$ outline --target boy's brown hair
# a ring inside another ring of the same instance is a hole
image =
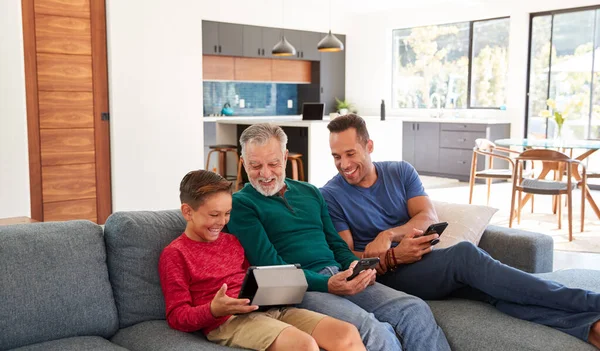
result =
[[[354,128],[356,130],[357,140],[363,144],[366,144],[370,139],[366,124],[363,118],[355,114],[350,114],[344,115],[336,118],[329,122],[327,127],[331,133],[340,133],[350,128]]]
[[[226,192],[231,194],[231,188],[232,182],[227,180],[220,175],[211,171],[201,170],[194,170],[196,171],[191,171],[184,176],[180,185],[180,200],[182,204],[187,203],[193,210],[197,210],[200,205],[210,196],[219,192]]]

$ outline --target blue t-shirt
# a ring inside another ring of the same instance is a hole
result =
[[[389,161],[385,162],[373,162],[378,176],[376,181],[370,188],[365,188],[348,184],[344,178],[339,174],[330,180],[321,190],[323,196],[327,203],[329,212],[335,228],[338,232],[350,229],[352,234],[355,250],[362,251],[381,231],[405,224],[410,220],[406,201],[414,197],[427,195],[416,170],[407,162]]]

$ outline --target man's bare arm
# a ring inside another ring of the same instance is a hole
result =
[[[343,240],[348,244],[348,246],[353,253],[353,254],[359,258],[363,258],[363,252],[356,251],[354,250],[354,246],[352,234],[350,230],[339,231],[338,233]]]
[[[409,215],[411,219],[403,225],[385,230],[379,233],[375,239],[365,247],[364,257],[373,257],[382,255],[387,250],[391,247],[392,242],[401,242],[404,237],[408,234],[412,237],[420,233],[414,233],[415,229],[422,231],[426,229],[431,224],[438,222],[438,218],[432,203],[428,196],[420,196],[411,198],[407,202],[407,207]]]

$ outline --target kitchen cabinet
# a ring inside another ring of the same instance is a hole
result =
[[[289,60],[296,60],[319,61],[321,58],[321,53],[317,50],[318,43],[322,37],[322,33],[305,31],[291,30],[284,30],[286,39],[294,46],[297,52],[295,56],[280,57]]]
[[[236,56],[243,56],[243,25],[208,21],[202,21],[202,27],[203,33],[202,37],[203,43],[202,45],[204,54],[213,55]]]
[[[483,123],[474,123],[412,122],[403,122],[402,158],[413,165],[420,174],[452,178],[464,181],[469,181],[472,153],[476,138],[484,138],[492,141],[503,138],[508,138],[510,134],[510,123],[502,123],[489,124]],[[489,168],[484,157],[479,155],[478,162],[478,170]],[[495,160],[493,168],[508,168],[507,162]]]
[[[266,57],[268,58],[273,57],[271,53],[272,49],[281,38],[281,29],[274,28],[245,25],[243,27],[243,56],[248,57]]]
[[[320,68],[320,102],[325,103],[325,114],[337,111],[336,103],[336,99],[345,100],[345,50],[340,52],[325,52],[321,53]],[[336,37],[341,40],[345,47],[345,36],[343,35],[336,34]],[[324,37],[327,33],[321,33],[320,38]]]
[[[403,122],[403,159],[412,164],[418,172],[434,173],[439,171],[439,139],[440,123],[418,122]]]

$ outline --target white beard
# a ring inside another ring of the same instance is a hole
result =
[[[268,197],[274,195],[280,191],[283,187],[285,185],[284,181],[284,177],[278,177],[274,179],[275,185],[272,189],[273,190],[268,190],[262,187],[260,183],[261,178],[254,180],[250,179],[250,182],[253,187],[261,194]]]

